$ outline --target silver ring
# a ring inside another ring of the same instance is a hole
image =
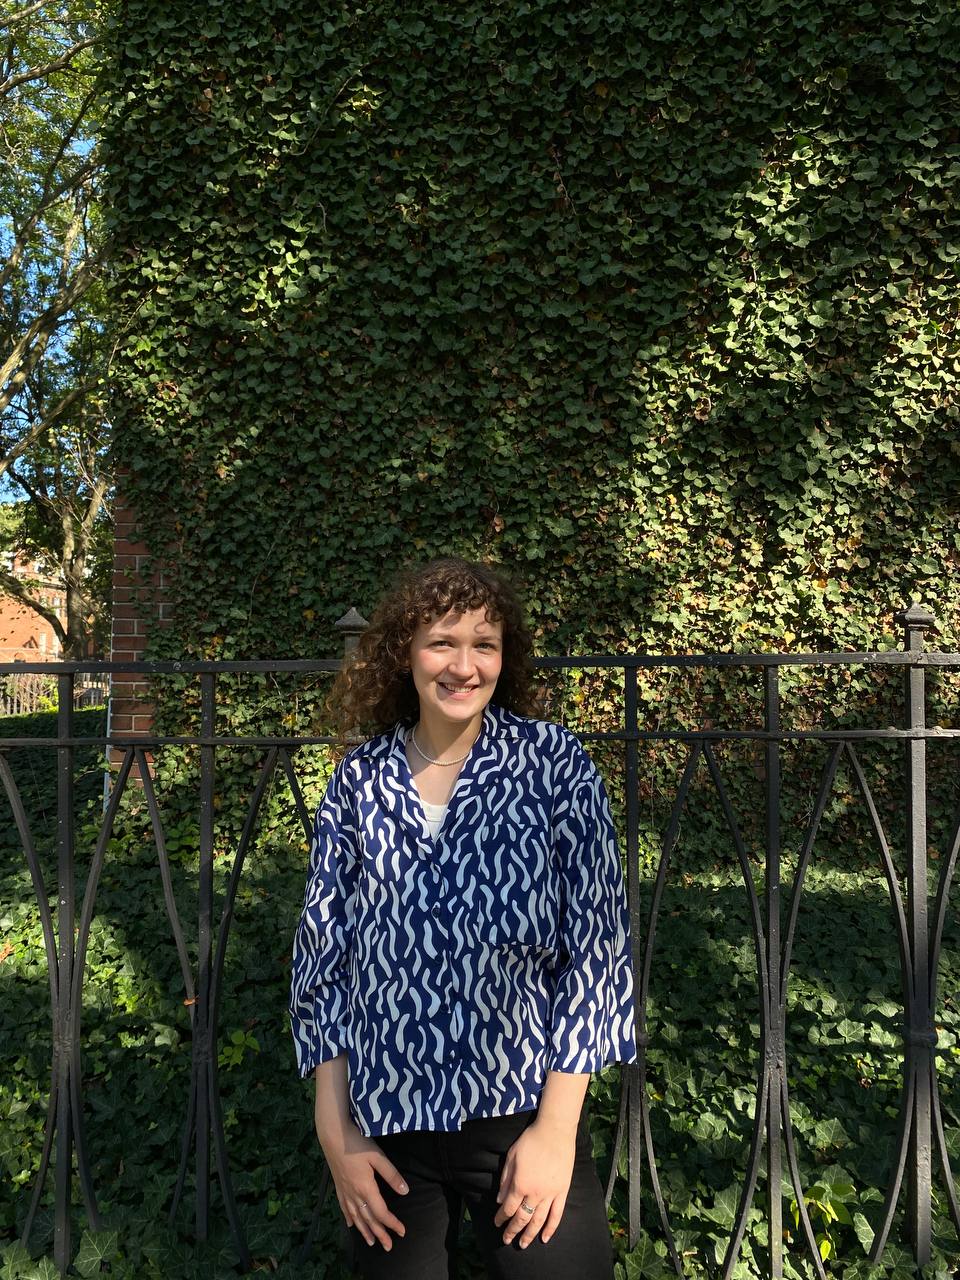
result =
[[[534,1206],[528,1206],[524,1201],[519,1208],[528,1213],[534,1213]]]
[[[367,1203],[368,1202],[364,1201],[360,1203],[360,1207],[365,1209],[366,1207],[367,1209]]]

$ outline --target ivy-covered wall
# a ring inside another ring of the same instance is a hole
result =
[[[891,613],[914,593],[935,609],[947,640],[957,632],[960,580],[957,295],[960,10],[946,0],[733,0],[357,3],[308,7],[285,0],[172,0],[161,6],[128,0],[116,37],[119,60],[109,130],[115,299],[131,316],[115,362],[114,459],[132,469],[130,498],[145,520],[151,545],[174,559],[175,618],[147,656],[320,656],[340,651],[332,623],[351,604],[369,610],[386,570],[406,557],[451,551],[500,559],[523,571],[542,652],[871,646],[892,638]]]

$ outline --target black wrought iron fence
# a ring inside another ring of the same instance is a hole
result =
[[[648,1017],[657,936],[679,831],[695,775],[709,779],[739,865],[755,955],[759,1033],[752,1128],[739,1198],[722,1262],[706,1269],[727,1279],[733,1274],[763,1170],[766,1185],[767,1275],[784,1275],[784,1187],[792,1185],[800,1235],[815,1275],[827,1277],[808,1207],[792,1124],[786,1030],[788,989],[805,880],[841,762],[854,780],[886,884],[902,979],[902,1077],[894,1153],[869,1256],[881,1261],[897,1221],[918,1269],[930,1260],[934,1177],[958,1234],[960,1214],[938,1089],[937,978],[960,839],[960,811],[951,823],[931,893],[927,822],[927,754],[930,746],[960,737],[960,729],[926,724],[928,672],[960,668],[960,654],[926,650],[923,638],[934,619],[915,604],[898,616],[905,632],[902,650],[805,654],[622,655],[539,659],[540,670],[619,673],[623,716],[616,730],[581,734],[584,741],[611,744],[622,754],[626,877],[634,940],[639,1062],[622,1070],[619,1111],[606,1194],[610,1202],[623,1147],[627,1158],[628,1246],[632,1249],[645,1228],[665,1242],[667,1260],[679,1277],[686,1267],[675,1236],[655,1138],[656,1104],[649,1087],[650,1054],[655,1045]],[[53,1042],[50,1089],[42,1154],[21,1239],[27,1245],[51,1166],[54,1174],[54,1260],[62,1274],[71,1261],[72,1157],[90,1226],[100,1223],[84,1128],[82,993],[97,892],[120,800],[135,769],[139,771],[192,1028],[192,1066],[171,1222],[181,1201],[192,1156],[194,1168],[196,1239],[206,1240],[210,1228],[212,1159],[240,1265],[252,1264],[234,1197],[218,1081],[218,1022],[226,951],[239,885],[267,786],[278,771],[286,775],[306,840],[313,825],[295,765],[298,747],[330,741],[325,737],[216,734],[220,673],[334,672],[338,660],[240,662],[64,663],[43,665],[56,673],[59,701],[56,737],[0,740],[0,770],[37,897],[49,975]],[[196,675],[200,689],[200,732],[187,736],[123,735],[82,739],[73,733],[74,688],[82,672]],[[899,727],[791,727],[781,722],[781,683],[789,668],[870,668],[902,671],[902,721]],[[637,689],[643,673],[682,670],[750,670],[763,682],[763,727],[643,728]],[[173,892],[163,822],[145,754],[173,744],[197,746],[199,753],[199,867],[196,965],[191,963]],[[259,750],[259,767],[216,929],[213,866],[217,751],[228,746]],[[16,750],[43,746],[57,753],[57,895],[52,903],[44,885],[30,821],[10,764]],[[122,752],[77,913],[74,807],[74,755],[80,748],[109,743]],[[789,883],[784,879],[781,855],[782,762],[788,742],[825,743],[826,756]],[[723,743],[757,743],[762,754],[762,878],[760,886],[719,759]],[[640,753],[671,747],[685,754],[653,868],[641,869]],[[890,839],[862,762],[863,750],[875,742],[902,744],[899,784],[903,811],[903,878],[896,868]],[[325,1172],[313,1224],[300,1252],[306,1257],[330,1183]],[[364,624],[353,611],[342,621],[348,650]],[[645,1198],[659,1221],[641,1221]]]
[[[26,670],[24,663],[4,664],[2,670],[7,673],[0,681],[0,717],[29,714],[50,709],[56,700],[56,670],[61,664],[48,663],[38,670],[35,665]],[[106,678],[95,679],[80,673],[74,683],[74,705],[78,707],[100,706],[106,702],[108,691]]]

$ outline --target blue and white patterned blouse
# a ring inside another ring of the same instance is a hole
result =
[[[637,1059],[629,913],[620,859],[602,778],[577,738],[560,724],[523,717],[488,702],[479,735],[462,767],[436,842],[430,838],[404,749],[407,730],[402,723],[351,750],[334,770],[315,816],[303,910],[294,937],[290,1009],[299,1075],[306,1077],[319,1064],[346,1051],[351,1117],[367,1137],[411,1130],[457,1131],[466,1118],[509,1114],[537,1108],[548,1070],[581,1074]]]

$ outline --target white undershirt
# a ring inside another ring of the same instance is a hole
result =
[[[444,818],[449,802],[441,805],[431,804],[421,798],[420,802],[425,814],[426,825],[431,838],[435,841]],[[412,729],[407,729],[404,735],[404,744],[411,738]]]
[[[425,814],[426,822],[431,838],[435,840],[437,836],[448,806],[448,804],[438,805],[428,803],[421,799],[421,804]]]

